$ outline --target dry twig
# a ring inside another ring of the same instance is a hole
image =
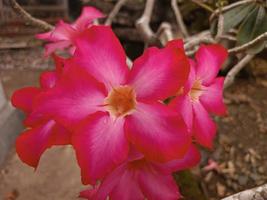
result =
[[[10,4],[13,10],[17,13],[28,23],[34,26],[42,29],[46,31],[49,31],[53,29],[54,27],[46,22],[42,20],[35,18],[32,16],[21,7],[16,1],[17,0],[10,0]]]
[[[199,6],[210,12],[214,12],[214,10],[209,6],[204,3],[200,2],[202,1],[196,0],[190,0]]]
[[[143,14],[136,22],[136,27],[138,31],[141,35],[146,43],[151,44],[155,43],[158,44],[159,42],[155,34],[151,28],[149,24],[151,19],[153,9],[155,2],[155,0],[147,0],[146,3],[145,8]]]
[[[104,24],[107,25],[111,25],[114,18],[118,13],[121,8],[126,2],[128,0],[118,0],[112,11],[110,12]]]
[[[266,40],[267,40],[267,32],[266,32],[262,34],[257,37],[253,40],[241,46],[235,47],[231,49],[228,50],[229,53],[238,53],[244,51],[257,44],[260,42],[262,42]]]
[[[199,46],[199,44],[204,43],[215,43],[215,41],[212,37],[209,31],[204,31],[196,35],[190,37],[185,40],[185,44],[184,46],[185,50],[189,50],[197,46]]]
[[[183,20],[182,15],[178,6],[177,1],[178,0],[171,0],[171,5],[175,15],[178,26],[180,29],[184,37],[188,37],[189,35],[186,27]]]
[[[264,185],[260,186],[255,188],[246,190],[241,192],[225,198],[221,200],[263,200],[267,199],[267,184]]]
[[[160,26],[157,31],[156,35],[157,39],[158,37],[160,41],[164,46],[168,41],[175,39],[174,38],[172,30],[171,24],[167,22],[162,22]]]
[[[230,86],[234,81],[236,75],[251,61],[255,55],[253,54],[248,54],[239,61],[227,74],[224,82],[224,88],[226,88]]]

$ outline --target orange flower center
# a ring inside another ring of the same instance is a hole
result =
[[[202,83],[201,85],[201,80],[197,79],[193,84],[193,85],[189,93],[190,98],[191,96],[191,101],[194,101],[192,102],[198,101],[200,96],[201,96],[203,92]]]
[[[121,87],[113,88],[112,90],[109,94],[105,100],[105,105],[107,106],[107,110],[113,115],[117,117],[122,116],[124,116],[130,113],[135,109],[136,103],[136,96],[135,92],[132,87],[128,86],[119,86]]]

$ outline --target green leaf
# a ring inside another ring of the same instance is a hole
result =
[[[259,6],[258,6],[254,8],[244,20],[242,24],[240,26],[237,36],[237,45],[241,45],[250,41],[253,37],[254,33],[253,34],[255,27],[255,21],[256,19],[258,14]]]
[[[263,6],[259,5],[249,14],[241,25],[237,36],[237,45],[241,45],[246,43],[254,39],[263,33],[267,31],[267,14],[266,10]],[[248,50],[246,52],[251,53],[255,54],[262,50],[264,48],[265,42],[261,42],[258,44],[256,44]]]
[[[224,33],[229,31],[230,29],[235,27],[241,23],[245,18],[256,6],[256,4],[254,3],[249,3],[251,4],[247,4],[236,7],[228,11],[223,14],[224,20],[224,29],[223,27]]]

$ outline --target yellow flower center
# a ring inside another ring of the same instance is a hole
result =
[[[201,96],[203,92],[202,83],[201,85],[201,81],[202,80],[198,79],[193,83],[193,85],[189,93],[190,99],[191,97],[191,101],[194,101],[192,102],[198,101],[200,96]]]
[[[124,116],[130,113],[135,109],[136,103],[136,96],[135,92],[133,88],[129,86],[119,86],[121,87],[113,88],[112,90],[109,94],[105,99],[105,102],[104,102],[107,107],[107,110],[113,115],[117,117],[122,116]]]

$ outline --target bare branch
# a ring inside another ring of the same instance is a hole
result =
[[[10,4],[13,10],[17,13],[28,23],[36,27],[38,27],[46,31],[49,31],[53,29],[54,27],[46,22],[44,21],[33,17],[20,6],[16,1],[17,0],[10,0]]]
[[[220,39],[226,39],[230,41],[236,41],[237,40],[236,37],[235,37],[231,35],[225,34],[227,35],[222,35],[221,34]]]
[[[226,88],[230,86],[234,81],[236,75],[251,61],[255,55],[253,54],[249,54],[247,55],[240,61],[227,73],[224,83],[224,88]]]
[[[121,8],[126,2],[128,0],[118,0],[112,11],[110,12],[104,24],[107,25],[111,25],[114,18],[118,13]]]
[[[224,25],[224,15],[223,17],[222,12],[219,16],[218,23],[217,33],[215,37],[215,40],[218,41],[220,40],[220,36],[222,35],[224,30],[223,31]]]
[[[146,3],[145,8],[143,14],[136,22],[136,27],[138,31],[141,35],[146,43],[151,44],[156,44],[160,43],[155,34],[151,28],[149,24],[151,19],[153,9],[155,2],[155,0],[147,0]]]
[[[267,184],[264,185],[260,186],[252,189],[246,190],[231,196],[227,197],[221,200],[262,200],[267,199]]]
[[[205,32],[192,36],[186,40],[184,47],[187,50],[189,50],[195,47],[196,46],[197,46],[201,43],[215,43],[215,41],[211,36],[210,32],[204,31]]]
[[[214,10],[209,6],[204,3],[203,3],[198,0],[190,0],[199,6],[210,12],[214,12]]]
[[[180,11],[179,7],[177,3],[177,0],[171,0],[171,5],[175,15],[178,26],[180,29],[184,37],[188,37],[189,35],[186,27],[183,20],[182,15]]]
[[[156,35],[157,39],[158,37],[160,41],[164,46],[168,41],[175,39],[174,38],[172,30],[171,24],[167,22],[162,22],[157,31]]]
[[[210,21],[211,21],[222,12],[222,13],[238,6],[241,5],[257,1],[255,0],[240,0],[242,1],[238,1],[229,5],[225,6],[224,7],[216,9],[210,17]],[[221,9],[221,12],[220,10]]]
[[[257,44],[260,42],[262,42],[266,40],[267,40],[267,32],[266,32],[262,34],[257,37],[253,40],[241,46],[235,47],[231,49],[228,50],[229,53],[238,53],[244,51]]]

